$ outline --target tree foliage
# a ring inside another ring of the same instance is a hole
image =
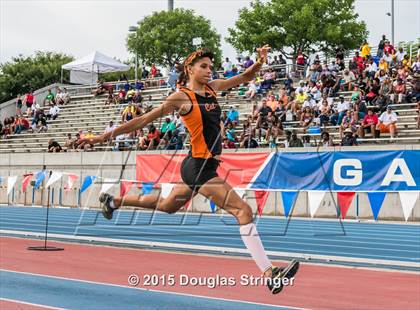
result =
[[[0,65],[0,103],[11,99],[15,97],[19,94],[23,94],[31,89],[34,90],[41,88],[53,83],[60,82],[61,76],[61,66],[73,60],[73,57],[64,54],[51,52],[41,52],[37,51],[33,56],[27,57],[20,55],[14,58],[10,61]],[[67,82],[69,78],[68,72],[63,76]]]
[[[354,0],[272,0],[268,2],[263,2],[256,0],[251,4],[251,8],[245,8],[241,9],[234,28],[229,28],[230,35],[226,40],[238,50],[252,52],[255,48],[269,43],[274,51],[280,51],[289,58],[293,58],[299,49],[305,52],[312,48],[322,51],[331,53],[337,46],[341,45],[347,50],[359,47],[368,34],[365,22],[357,20],[358,15],[354,10]]]
[[[201,16],[196,16],[192,10],[178,9],[171,11],[164,11],[156,12],[140,21],[136,32],[129,34],[127,38],[127,46],[129,51],[138,55],[143,62],[148,65],[154,63],[158,65],[172,67],[178,61],[180,61],[197,48],[193,44],[193,39],[199,37],[202,39],[201,47],[207,48],[215,53],[216,62],[220,62],[221,55],[220,44],[220,36],[212,26],[209,20]]]

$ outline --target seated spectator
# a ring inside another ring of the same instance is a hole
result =
[[[226,138],[227,138],[231,141],[235,143],[237,140],[236,131],[232,123],[229,123],[226,128],[225,130],[225,134]]]
[[[400,78],[397,79],[397,84],[394,86],[390,95],[390,98],[391,102],[400,104],[401,103],[402,103],[405,97],[406,91],[405,83],[402,82],[404,81]]]
[[[395,112],[393,112],[392,106],[388,106],[386,112],[383,112],[379,118],[379,122],[377,125],[376,129],[380,131],[380,133],[390,133],[391,137],[391,139],[395,138],[397,133],[397,116]]]
[[[232,123],[235,127],[239,122],[239,113],[235,106],[231,105],[228,113],[227,114],[227,118],[229,119],[229,123]]]
[[[63,105],[70,103],[71,99],[70,95],[67,90],[67,88],[63,88],[63,90],[61,94],[62,104],[65,104]]]
[[[345,136],[342,138],[341,145],[344,146],[356,146],[357,144],[357,138],[353,136],[353,131],[349,128],[347,128],[344,132]]]
[[[283,133],[283,125],[279,118],[276,115],[272,115],[269,120],[269,126],[266,138],[267,141],[270,141],[270,147],[276,147],[277,138]]]
[[[334,143],[332,138],[327,131],[323,131],[325,132],[322,132],[321,137],[320,146],[326,147],[330,147],[334,146]]]
[[[304,128],[304,132],[306,132],[307,128],[312,125],[313,119],[314,119],[314,115],[311,108],[306,106],[301,114],[300,122],[300,126]]]
[[[241,148],[245,147],[250,148],[254,148],[258,147],[258,144],[254,138],[255,134],[255,129],[252,128],[252,117],[249,117],[248,119],[244,121],[243,126],[243,130],[240,139],[240,146]]]
[[[126,93],[125,101],[126,100],[128,102],[133,102],[133,98],[136,92],[131,86],[130,86],[129,90]]]
[[[58,105],[60,105],[64,103],[63,96],[63,94],[60,88],[57,87],[57,92],[55,98],[55,103]]]
[[[105,105],[117,104],[118,101],[116,96],[114,94],[112,90],[109,90],[108,93],[105,103]]]
[[[83,147],[80,147],[79,144],[80,143],[79,141],[84,138],[83,132],[84,131],[80,130],[79,131],[76,135],[76,139],[74,145],[78,152],[79,151],[86,151],[92,148],[92,145],[88,144],[84,144]]]
[[[250,99],[254,98],[258,91],[257,88],[255,80],[251,80],[248,85],[248,89],[245,93],[245,96]]]
[[[357,120],[356,120],[354,111],[349,109],[349,110],[346,111],[346,115],[343,118],[339,128],[340,136],[341,140],[343,137],[343,131],[344,133],[346,129],[349,129],[353,131],[351,132],[356,132],[356,130]]]
[[[126,102],[126,92],[124,88],[123,88],[121,89],[120,89],[117,95],[117,100],[119,104],[122,104]],[[113,91],[112,92],[113,94]]]
[[[291,136],[291,138],[288,144],[289,147],[303,147],[303,143],[301,139],[299,137],[298,139],[297,133],[298,132],[294,131]]]
[[[109,121],[108,125],[105,127],[104,134],[111,132],[117,128],[117,126],[113,124],[115,123],[111,120],[112,121]]]
[[[142,100],[143,102],[143,96],[142,98],[141,91],[139,90],[135,90],[135,92],[132,98],[132,102],[136,104],[141,104]]]
[[[234,142],[230,140],[226,137],[224,138],[223,139],[223,143],[222,145],[223,149],[235,149],[236,147]]]
[[[53,103],[53,105],[50,109],[48,115],[47,113],[46,117],[49,121],[49,119],[55,120],[58,117],[60,112],[60,108],[58,107],[57,103]]]
[[[51,89],[48,89],[48,91],[47,95],[44,100],[43,103],[44,106],[48,105],[51,106],[55,103],[55,95],[53,94]]]
[[[166,147],[167,150],[182,150],[183,148],[183,140],[181,136],[180,137],[179,132],[178,130],[174,130],[170,139],[169,140],[168,144]]]
[[[66,138],[64,146],[65,148],[65,152],[71,151],[74,150],[75,146],[76,139],[73,139],[70,132],[69,134],[68,132],[67,136],[67,140]]]
[[[264,89],[271,89],[275,82],[276,76],[276,75],[275,71],[271,68],[269,68],[267,72],[263,75],[263,79],[264,79],[261,85],[261,88]]]
[[[365,132],[371,133],[374,137],[376,131],[376,127],[378,123],[378,116],[374,112],[372,108],[368,109],[368,112],[363,119],[359,128],[358,131],[359,136],[363,138],[365,137]]]
[[[93,98],[94,98],[99,95],[106,93],[109,93],[110,90],[114,91],[114,88],[112,84],[108,83],[106,83],[102,80],[98,80],[97,83],[97,89],[92,92],[93,94]]]
[[[260,128],[263,121],[267,121],[268,117],[270,117],[273,111],[272,111],[270,107],[267,106],[267,100],[263,98],[261,107],[258,109],[257,110],[254,116],[254,118],[257,118],[257,121],[256,128]]]
[[[122,123],[127,122],[134,118],[136,116],[137,110],[137,105],[136,107],[133,103],[129,103],[129,105],[123,110],[122,115]]]
[[[160,142],[160,132],[156,128],[154,125],[150,125],[149,128],[149,132],[147,136],[140,140],[140,144],[139,147],[141,150],[152,150],[156,149]]]
[[[50,139],[48,143],[48,152],[53,152],[53,153],[57,152],[61,152],[62,150],[62,149],[58,142],[53,139]]]
[[[361,56],[366,59],[366,58],[370,57],[371,53],[371,49],[367,41],[365,40],[363,44],[360,49],[361,53]]]
[[[328,123],[331,116],[331,108],[329,104],[327,99],[323,99],[321,103],[321,107],[319,109],[319,116],[320,126],[324,126]]]
[[[175,129],[175,124],[172,120],[171,122],[171,118],[167,117],[166,117],[164,122],[162,124],[160,130],[160,137],[161,139],[165,137],[163,136],[167,136],[168,137],[168,141],[171,137],[172,133]]]
[[[356,78],[353,72],[348,69],[345,69],[343,73],[343,79],[342,90],[347,91],[351,91],[353,88],[354,83],[356,79]]]
[[[338,104],[336,110],[335,108],[334,114],[332,114],[330,118],[330,122],[334,125],[341,124],[342,120],[342,119],[346,114],[347,111],[350,107],[350,103],[347,101],[345,101],[344,96],[340,95],[339,100],[340,100]]]
[[[14,126],[14,134],[19,134],[23,131],[29,129],[29,123],[26,118],[22,117],[23,116],[18,115],[15,121]]]

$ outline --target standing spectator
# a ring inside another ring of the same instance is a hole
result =
[[[391,139],[395,139],[397,132],[397,125],[396,127],[397,121],[397,116],[395,112],[393,112],[393,110],[391,106],[387,106],[387,111],[382,113],[382,114],[379,118],[379,122],[376,128],[376,129],[380,131],[380,133],[390,133],[391,137]]]
[[[378,123],[378,116],[374,113],[373,109],[368,109],[368,113],[367,114],[362,121],[358,131],[359,136],[363,138],[365,137],[365,131],[372,134],[373,136],[375,135],[376,127]]]
[[[20,95],[17,95],[16,102],[16,114],[18,115],[22,115],[22,104],[23,106],[22,100]]]
[[[236,61],[235,66],[240,74],[241,73],[244,71],[244,65],[241,57],[239,56],[238,56]]]
[[[32,115],[32,105],[34,104],[35,100],[35,98],[32,92],[33,91],[29,91],[25,96],[24,102],[25,102],[27,109],[27,113],[28,117]]]
[[[233,66],[231,61],[230,61],[228,57],[227,56],[225,60],[222,65],[222,66],[224,73],[225,77],[229,72],[231,72],[233,67],[231,66]]]
[[[378,45],[377,56],[378,58],[382,58],[383,54],[383,52],[385,45],[386,37],[387,36],[383,35],[381,40],[380,41]]]
[[[152,78],[155,78],[156,77],[158,72],[156,71],[158,71],[156,66],[154,65],[156,64],[152,64],[151,68],[151,72],[150,73]]]
[[[141,75],[142,79],[147,79],[149,75],[149,71],[147,70],[145,66],[142,67],[142,71]]]
[[[342,138],[341,145],[344,146],[355,146],[357,145],[357,141],[356,137],[353,136],[353,131],[349,128],[347,128],[344,132],[345,136]]]
[[[363,44],[360,49],[361,53],[361,56],[366,59],[366,58],[370,57],[371,52],[371,48],[369,46],[368,42],[365,40]]]
[[[396,54],[396,62],[399,64],[403,62],[404,58],[404,57],[406,54],[403,49],[403,47],[399,47],[398,52]]]
[[[50,139],[48,143],[48,152],[54,152],[52,153],[61,152],[62,150],[62,149],[58,142],[53,139]]]

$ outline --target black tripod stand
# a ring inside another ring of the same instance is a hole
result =
[[[63,248],[62,248],[51,246],[47,246],[48,229],[49,217],[50,194],[50,185],[47,190],[48,195],[47,196],[46,218],[45,224],[45,228],[44,245],[42,246],[31,246],[27,248],[28,250],[43,251],[60,251],[65,249]],[[49,175],[51,176],[52,171],[50,171]]]

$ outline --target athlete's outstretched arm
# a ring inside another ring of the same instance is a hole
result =
[[[244,72],[241,74],[228,79],[217,79],[208,83],[214,90],[219,91],[229,89],[237,86],[248,81],[252,80],[255,76],[260,70],[262,66],[267,59],[267,55],[270,48],[267,44],[262,47],[257,49],[258,55],[258,59],[256,63],[255,63]]]
[[[167,98],[161,105],[147,113],[139,117],[133,119],[110,132],[91,138],[81,139],[77,146],[82,146],[85,144],[91,144],[100,143],[106,141],[111,138],[115,138],[117,136],[125,133],[129,133],[142,128],[146,126],[155,120],[171,113],[175,110],[179,110],[184,102],[185,102],[186,96],[185,94],[178,92],[179,93],[174,93]]]

